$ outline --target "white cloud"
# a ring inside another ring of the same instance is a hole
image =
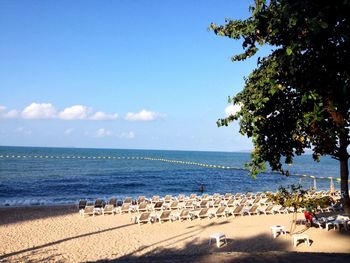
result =
[[[7,112],[4,116],[4,118],[14,118],[18,117],[19,114],[17,110],[11,110]]]
[[[83,120],[88,118],[88,114],[90,110],[88,107],[81,105],[73,105],[75,106],[68,107],[63,110],[64,111],[59,112],[58,116],[60,119],[67,120]]]
[[[18,112],[17,110],[13,110],[7,111],[7,107],[0,105],[0,119],[7,119],[14,118],[18,117]]]
[[[54,106],[50,103],[33,103],[28,106],[22,111],[21,116],[25,119],[48,119],[56,117],[56,110]]]
[[[114,120],[118,118],[118,114],[114,113],[116,114],[107,114],[103,112],[99,111],[95,113],[88,118],[91,120]]]
[[[103,137],[112,136],[113,134],[113,133],[103,128],[101,128],[97,130],[95,136],[96,137],[102,138]]]
[[[99,111],[93,113],[91,108],[83,105],[75,105],[68,107],[63,110],[59,112],[54,107],[51,103],[32,103],[24,109],[21,113],[22,118],[27,119],[49,119],[54,118],[64,120],[91,120],[95,121],[106,120],[114,120],[119,116],[116,114],[109,114]],[[6,107],[0,105],[0,118],[13,118],[17,116],[18,112],[14,110],[6,112]]]
[[[119,137],[121,138],[130,139],[134,139],[135,137],[135,133],[132,131],[127,132],[121,133]]]
[[[227,116],[233,115],[237,113],[237,112],[241,110],[241,105],[237,104],[232,104],[228,105],[225,109],[225,112]]]
[[[128,112],[125,117],[126,120],[131,121],[152,121],[157,119],[161,117],[162,115],[158,113],[152,111],[148,111],[144,109],[137,113],[132,112]]]

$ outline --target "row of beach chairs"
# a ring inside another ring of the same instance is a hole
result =
[[[156,195],[149,199],[144,196],[139,196],[138,200],[134,200],[130,197],[125,198],[122,202],[117,202],[117,198],[112,198],[107,202],[99,198],[93,203],[88,204],[87,200],[80,200],[79,205],[79,211],[82,216],[90,215],[94,216],[96,215],[132,213],[150,213],[153,221],[155,218],[155,213],[159,213],[166,212],[165,215],[169,212],[173,219],[177,216],[179,211],[188,210],[191,218],[193,218],[200,213],[200,217],[205,217],[210,209],[210,215],[225,213],[225,216],[232,215],[252,215],[284,213],[294,212],[289,208],[280,206],[267,201],[266,193],[258,193],[254,194],[249,192],[245,194],[239,193],[235,194],[227,193],[224,195],[216,194],[210,195],[206,194],[199,196],[192,194],[189,196],[181,195],[174,197],[168,194],[162,198]],[[333,211],[332,207],[322,208],[322,212],[327,211]],[[201,212],[199,210],[208,208]],[[302,212],[303,210],[297,211]]]

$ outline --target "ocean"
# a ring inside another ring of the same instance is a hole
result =
[[[252,179],[244,168],[244,164],[249,160],[250,153],[183,151],[99,149],[59,148],[17,147],[0,146],[0,206],[19,206],[65,204],[75,204],[82,198],[92,201],[98,198],[108,199],[115,196],[119,201],[129,196],[136,199],[140,194],[149,197],[156,195],[163,196],[167,194],[174,195],[196,193],[200,196],[199,187],[203,183],[205,192],[211,194],[215,193],[276,191],[278,187],[301,183],[305,189],[313,187],[315,182],[310,176],[339,178],[339,163],[328,157],[323,157],[319,163],[313,161],[311,155],[306,155],[296,158],[294,164],[287,167],[292,174],[305,174],[309,176],[299,176],[293,175],[288,177],[269,172],[259,174],[256,180]],[[316,179],[317,190],[328,190],[330,186],[330,179]],[[335,187],[339,190],[339,182],[334,180]]]

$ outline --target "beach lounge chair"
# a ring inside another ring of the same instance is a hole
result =
[[[198,214],[196,213],[193,214],[195,219],[197,217],[200,219],[208,218],[209,217],[208,210],[209,212],[209,208],[204,208],[200,209],[200,210]]]
[[[132,204],[128,203],[125,203],[121,206],[120,211],[121,215],[123,213],[130,213],[131,210],[130,205]]]
[[[177,198],[177,201],[180,202],[185,202],[185,195],[181,194],[179,194]]]
[[[344,210],[342,204],[339,202],[336,203],[330,207],[333,211],[343,211]]]
[[[113,207],[117,207],[117,198],[111,198],[108,202],[108,204],[113,205]]]
[[[151,202],[151,203],[155,203],[154,204],[160,201],[160,196],[156,195],[154,195],[153,197],[152,195]]]
[[[289,212],[288,210],[289,209],[280,205],[276,205],[278,206],[274,206],[273,211],[274,213],[285,214]]]
[[[232,199],[230,198],[233,196],[232,193],[225,193],[224,198],[226,200]]]
[[[230,209],[230,214],[234,215],[235,216],[239,215],[243,215],[243,206],[241,205],[237,206],[233,209],[231,211]]]
[[[227,214],[226,211],[226,207],[219,207],[215,212],[210,215],[216,218],[225,216],[226,218]]]
[[[258,196],[253,200],[253,204],[259,204],[262,198],[259,196]]]
[[[196,201],[197,199],[197,195],[195,194],[191,194],[188,199],[189,200]]]
[[[164,198],[164,202],[166,203],[170,203],[172,200],[173,199],[171,195],[166,195]]]
[[[167,210],[169,211],[163,211],[159,217],[158,216],[159,223],[165,222],[168,221],[172,221],[171,216],[171,211]]]
[[[132,204],[132,198],[130,197],[126,197],[123,202],[123,204]]]
[[[159,201],[155,203],[153,209],[155,211],[161,211],[163,208],[163,201]]]
[[[105,202],[101,199],[96,199],[94,204],[94,208],[95,214],[101,214],[102,212],[103,207],[105,206]]]
[[[179,216],[179,220],[181,221],[191,219],[190,214],[190,209],[184,209],[180,212]]]
[[[319,219],[316,219],[314,216],[312,219],[313,226],[317,226],[321,229],[326,228],[326,223],[328,223],[327,219],[323,217]]]
[[[247,199],[252,199],[254,196],[252,192],[247,192],[245,196]]]
[[[139,196],[137,200],[137,204],[139,204],[146,201],[146,197],[144,196]]]
[[[113,214],[114,216],[115,212],[115,209],[113,204],[108,204],[103,208],[102,209],[102,213],[103,215],[108,214]]]
[[[179,208],[179,201],[176,200],[172,202],[169,207],[170,210],[178,210]]]
[[[209,195],[208,194],[204,194],[201,196],[201,200],[209,200]]]
[[[268,200],[268,198],[264,197],[263,196],[259,202],[260,205],[269,205],[270,204]]]
[[[188,200],[185,204],[184,207],[188,209],[193,209],[194,207],[193,201],[192,200]]]
[[[104,205],[104,201],[101,199],[96,199],[94,205],[95,208],[102,208]]]
[[[221,195],[218,193],[214,193],[212,196],[211,200],[221,199]]]
[[[260,207],[257,209],[259,214],[263,214],[267,215],[270,214],[274,214],[273,209],[274,205],[271,204],[267,206]]]
[[[243,205],[246,204],[248,199],[246,198],[242,198],[239,203],[241,204],[239,205]]]
[[[234,197],[236,200],[240,200],[242,195],[242,193],[236,193],[234,196]]]
[[[86,215],[90,215],[95,216],[95,207],[92,205],[86,205],[81,214],[84,218],[85,216]]]
[[[147,202],[143,201],[145,202],[140,203],[137,207],[137,211],[140,213],[142,212],[146,212],[148,211],[147,204],[148,206]]]
[[[255,204],[255,206],[254,204],[251,208],[250,206],[250,209],[243,211],[243,215],[248,214],[250,216],[255,214],[259,214],[257,209],[259,206]]]
[[[235,205],[235,200],[236,199],[232,198],[230,199],[226,202],[226,206],[229,207],[234,207]]]
[[[82,213],[87,204],[87,200],[79,200],[78,206],[78,210],[80,214]]]
[[[290,209],[287,207],[282,206],[280,209],[280,213],[282,214],[286,214],[290,213]]]
[[[221,199],[215,199],[213,203],[212,202],[211,206],[216,208],[221,206]]]
[[[146,212],[142,213],[138,218],[137,216],[136,222],[140,225],[144,223],[151,223],[151,213],[149,212]]]
[[[209,206],[209,201],[207,200],[202,200],[199,205],[200,208],[205,208]]]

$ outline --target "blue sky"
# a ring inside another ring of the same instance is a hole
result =
[[[242,51],[240,43],[232,40],[218,37],[206,29],[211,22],[222,24],[225,18],[245,18],[249,16],[248,8],[252,1],[140,1],[28,1],[2,0],[0,4],[0,70],[1,74],[0,83],[1,90],[0,103],[0,145],[116,148],[226,151],[248,150],[252,148],[251,140],[239,135],[237,122],[227,128],[217,128],[216,119],[226,116],[227,97],[241,90],[244,82],[243,77],[248,75],[256,65],[256,58],[243,62],[232,63],[229,57]]]

